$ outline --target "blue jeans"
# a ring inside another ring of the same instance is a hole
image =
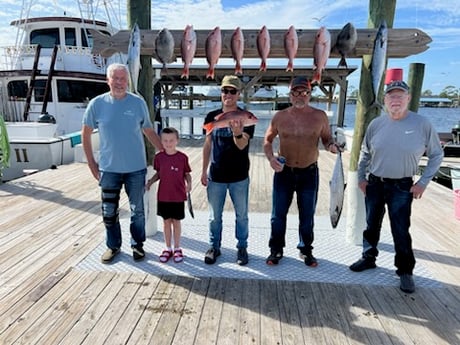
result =
[[[409,233],[411,210],[413,195],[410,191],[413,182],[412,178],[382,181],[371,174],[369,177],[369,183],[366,189],[366,195],[365,199],[367,228],[363,233],[363,257],[374,259],[378,256],[378,251],[377,247],[380,237],[382,223],[385,212],[385,203],[387,206],[390,222],[391,230],[395,247],[395,259],[394,263],[397,268],[397,274],[412,274],[415,263],[415,258],[413,253],[411,237]]]
[[[210,246],[216,249],[221,248],[222,230],[222,217],[227,191],[228,189],[234,208],[236,217],[235,226],[235,236],[237,240],[237,248],[247,248],[248,230],[248,205],[249,183],[249,178],[238,182],[226,183],[219,183],[208,180],[207,190],[207,194],[209,205],[209,226]]]
[[[121,229],[119,221],[119,202],[121,189],[123,185],[128,196],[131,214],[130,224],[131,242],[131,246],[138,246],[142,247],[145,240],[145,229],[144,200],[145,181],[146,169],[134,172],[125,173],[101,172],[99,184],[101,188],[102,206],[102,213],[103,219],[106,229],[106,244],[108,248],[115,249],[120,249],[122,242],[122,238]]]
[[[314,216],[317,202],[319,183],[319,174],[317,164],[315,163],[306,168],[292,168],[285,166],[282,172],[274,173],[272,203],[271,226],[271,236],[269,242],[269,247],[274,251],[281,252],[285,246],[285,240],[287,216],[289,209],[293,199],[294,192],[296,193],[299,218],[299,243],[297,247],[303,254],[311,254],[312,245],[314,238],[313,227],[314,229]]]

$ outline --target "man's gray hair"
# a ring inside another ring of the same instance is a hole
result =
[[[124,70],[126,73],[128,77],[129,75],[129,70],[127,66],[127,65],[119,63],[111,63],[107,68],[106,74],[107,78],[110,78],[112,76],[114,71],[119,70]]]

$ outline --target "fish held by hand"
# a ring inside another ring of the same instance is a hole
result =
[[[258,119],[255,115],[250,112],[242,110],[238,110],[234,111],[225,112],[220,114],[215,117],[214,121],[208,123],[202,126],[206,131],[206,135],[208,135],[216,128],[225,128],[230,127],[230,123],[235,120],[243,122],[243,127],[246,127],[254,125],[257,123]]]

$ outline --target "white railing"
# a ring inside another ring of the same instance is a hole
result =
[[[91,48],[87,47],[71,46],[65,46],[63,51],[60,46],[58,49],[55,69],[60,70],[74,72],[83,72],[103,74],[107,65],[107,60],[98,55],[91,53]],[[0,70],[31,70],[33,66],[37,45],[22,45],[20,46],[14,46],[0,47]],[[52,49],[42,48],[39,63],[39,69],[48,70],[51,59]]]

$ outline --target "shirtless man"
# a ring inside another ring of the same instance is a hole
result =
[[[290,86],[290,101],[292,105],[286,109],[279,111],[275,114],[265,134],[264,143],[264,152],[275,172],[273,187],[271,225],[271,236],[269,242],[270,254],[266,260],[267,265],[276,265],[283,256],[283,250],[285,246],[286,218],[295,191],[299,210],[299,243],[297,247],[306,265],[310,267],[316,267],[318,263],[312,252],[314,217],[316,207],[319,179],[317,161],[319,154],[318,143],[320,138],[326,150],[337,154],[337,148],[332,137],[327,116],[324,111],[311,107],[309,103],[311,92],[311,85],[305,77],[295,77]],[[281,164],[273,152],[273,141],[277,135],[279,139],[279,156],[285,157],[285,165]]]

